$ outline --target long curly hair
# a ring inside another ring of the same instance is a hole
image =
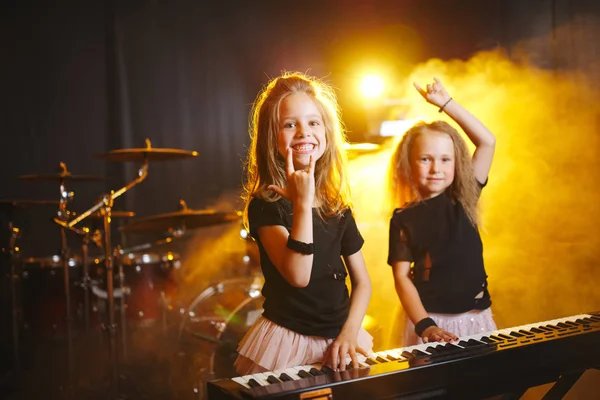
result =
[[[247,173],[247,180],[243,188],[242,198],[245,203],[243,218],[244,225],[248,228],[248,206],[253,197],[258,197],[270,202],[278,201],[282,197],[267,188],[271,184],[281,187],[286,187],[286,178],[285,159],[279,154],[277,145],[280,123],[280,106],[283,100],[292,93],[304,93],[312,98],[323,119],[326,138],[326,147],[323,155],[315,164],[315,192],[319,206],[318,211],[319,216],[340,216],[346,208],[350,208],[350,189],[346,178],[347,168],[347,159],[343,146],[346,142],[346,136],[334,90],[327,84],[317,78],[298,72],[285,72],[280,76],[270,80],[259,93],[251,109],[249,130],[251,141],[245,165]]]
[[[474,226],[478,226],[479,220],[478,202],[480,190],[475,177],[471,156],[465,141],[456,129],[444,121],[436,121],[429,123],[420,121],[408,130],[398,144],[391,158],[388,168],[388,189],[390,193],[391,208],[407,207],[423,200],[412,177],[411,156],[412,149],[416,138],[427,131],[433,131],[448,134],[453,142],[455,157],[455,171],[453,183],[446,189],[446,193],[453,201],[461,203],[469,219]]]

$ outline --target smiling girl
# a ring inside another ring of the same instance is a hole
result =
[[[407,318],[403,345],[413,345],[420,342],[457,340],[461,336],[496,330],[490,307],[491,302],[482,255],[482,244],[478,229],[479,222],[477,204],[482,188],[486,185],[495,150],[495,137],[484,125],[451,97],[439,80],[435,80],[424,89],[415,84],[417,90],[426,101],[438,107],[456,122],[475,146],[472,157],[462,136],[447,122],[418,123],[406,132],[392,157],[389,170],[390,193],[396,208],[390,221],[388,264],[392,266],[396,290]]]
[[[345,139],[335,94],[329,86],[315,78],[299,73],[286,73],[269,82],[254,103],[250,128],[251,142],[247,162],[247,181],[243,198],[246,203],[244,221],[259,246],[261,265],[265,280],[262,292],[265,299],[263,314],[240,341],[235,368],[242,375],[322,362],[334,369],[344,370],[348,361],[358,368],[358,354],[368,355],[372,348],[372,338],[361,326],[370,299],[371,287],[361,250],[364,241],[358,229],[349,204],[349,189],[346,174],[346,162],[343,146]],[[351,298],[345,282],[348,274],[352,285]]]

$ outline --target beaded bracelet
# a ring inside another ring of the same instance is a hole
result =
[[[442,113],[444,109],[450,102],[450,101],[454,100],[451,98],[450,99],[446,101],[446,102],[443,106],[439,108],[438,112],[441,113]]]
[[[288,248],[294,251],[302,254],[309,255],[314,254],[314,243],[307,243],[296,240],[288,236],[287,245]]]
[[[429,317],[428,317],[421,320],[416,324],[415,325],[415,332],[419,338],[420,337],[421,337],[424,331],[428,328],[432,326],[437,326],[437,325],[434,321],[434,320]]]

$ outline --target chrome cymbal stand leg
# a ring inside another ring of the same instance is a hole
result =
[[[127,296],[129,295],[129,291],[125,284],[125,276],[123,266],[123,261],[121,255],[121,250],[120,246],[117,246],[114,251],[114,255],[118,263],[118,267],[119,287],[121,291],[121,296],[119,301],[120,313],[120,327],[121,339],[122,359],[125,360],[128,358],[127,327],[127,315],[126,310]]]
[[[70,287],[69,252],[66,234],[66,228],[60,227],[61,243],[61,248],[60,253],[63,270],[63,276],[64,294],[66,306],[65,320],[67,340],[67,387],[69,387],[73,381],[74,371],[74,351],[73,344],[72,317]],[[70,213],[67,208],[67,204],[73,196],[73,192],[67,191],[63,178],[60,183],[60,200],[58,214],[59,220],[68,220]],[[61,168],[66,171],[66,165],[61,162]]]

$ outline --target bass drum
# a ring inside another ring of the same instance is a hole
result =
[[[233,364],[237,356],[237,345],[252,324],[261,316],[263,311],[262,306],[264,299],[260,293],[264,282],[262,274],[258,273],[252,276],[229,279],[208,287],[201,292],[191,303],[187,309],[182,311],[184,314],[179,329],[179,337],[181,349],[193,357],[197,368],[201,369],[209,379],[237,377]]]

